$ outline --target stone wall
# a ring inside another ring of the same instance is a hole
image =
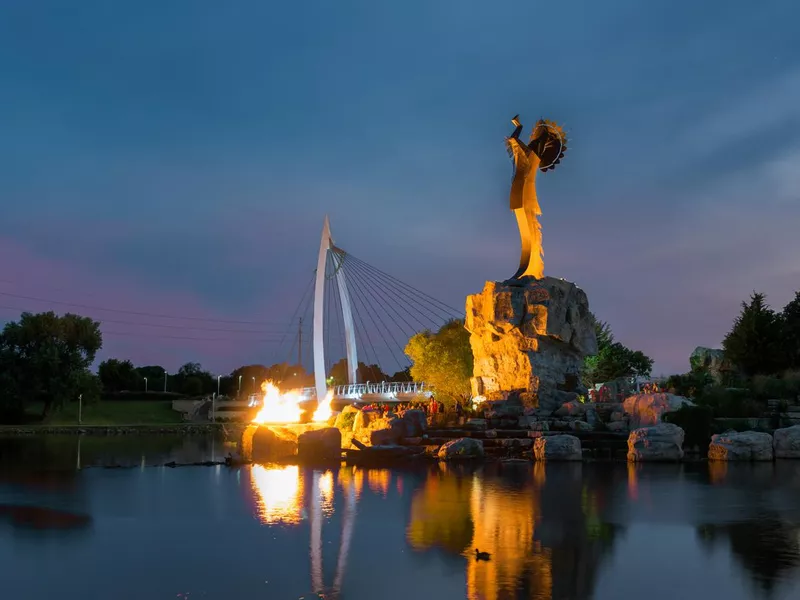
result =
[[[511,395],[521,396],[526,405],[536,405],[544,411],[555,410],[568,399],[565,394],[571,391],[585,392],[579,384],[579,375],[584,357],[598,352],[594,328],[585,292],[571,282],[551,277],[541,279],[527,278],[502,282],[487,282],[482,292],[467,297],[465,326],[471,334],[470,341],[474,358],[472,393],[490,400],[506,399]]]

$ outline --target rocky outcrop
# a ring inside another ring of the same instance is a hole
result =
[[[552,435],[548,436],[539,437],[534,440],[533,451],[535,459],[539,461],[546,460],[556,460],[571,461],[582,460],[582,453],[581,442],[577,437],[570,435]]]
[[[308,431],[300,434],[297,439],[297,451],[298,459],[311,462],[327,462],[336,461],[341,459],[342,436],[340,430],[334,427],[328,427],[321,429]]]
[[[474,359],[472,386],[473,396],[484,396],[489,400],[505,399],[511,396],[521,398],[524,406],[536,406],[545,411],[555,410],[567,400],[559,392],[581,390],[578,376],[584,357],[598,352],[593,321],[585,292],[572,283],[551,277],[540,279],[526,277],[521,279],[502,282],[487,282],[482,292],[467,297],[465,326],[469,332]]]
[[[272,425],[249,425],[242,434],[240,446],[240,453],[247,460],[252,460],[258,462],[269,462],[282,460],[296,456],[298,449],[298,438],[297,433],[288,428]]]
[[[705,371],[713,378],[715,385],[722,385],[728,375],[736,370],[733,364],[725,358],[723,350],[703,347],[697,347],[692,353],[689,360],[692,370],[698,370]]]
[[[683,459],[683,443],[685,435],[683,429],[673,424],[667,423],[661,423],[653,426],[638,428],[630,432],[628,439],[628,447],[627,460],[635,462],[664,461],[677,461]]]
[[[737,432],[730,432],[713,435],[709,446],[708,455],[708,460],[731,461],[771,461],[773,457],[773,437],[769,434],[755,431]]]
[[[641,394],[630,396],[623,401],[623,410],[628,415],[631,428],[647,427],[661,423],[664,414],[678,410],[683,406],[693,406],[693,403],[684,397],[666,393],[658,393],[654,394]]]
[[[482,441],[469,438],[459,438],[447,442],[438,449],[438,458],[441,460],[453,460],[483,458],[484,454],[484,449]]]
[[[390,413],[384,416],[379,411],[358,411],[355,417],[353,425],[353,438],[360,442],[371,446],[396,444],[403,438],[417,437],[423,435],[427,427],[427,422],[425,413],[419,410],[407,410],[397,415]]]
[[[793,427],[781,428],[774,431],[773,440],[774,458],[800,458],[800,425],[794,425]]]

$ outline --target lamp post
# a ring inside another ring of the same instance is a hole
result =
[[[239,395],[241,394],[242,376],[243,375],[239,375],[238,378],[238,386],[237,395]]]
[[[220,387],[221,375],[218,375],[217,378],[217,396],[221,395],[220,394]]]
[[[78,425],[82,424],[82,394],[80,394],[79,397],[79,402],[78,421]]]
[[[252,391],[254,394],[256,390],[255,385],[255,378],[253,375],[252,380]]]
[[[167,377],[168,377],[166,369],[164,369],[164,391],[166,394],[167,390]]]
[[[148,381],[147,377],[144,377],[145,391],[146,394],[148,391]]]

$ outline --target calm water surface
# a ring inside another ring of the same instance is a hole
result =
[[[508,464],[466,469],[440,465],[404,471],[343,468],[325,471],[263,465],[237,469],[218,467],[165,468],[159,464],[220,458],[230,450],[221,440],[189,438],[83,438],[53,438],[0,440],[0,597],[12,599],[252,599],[333,598],[352,599],[534,599],[663,600],[721,597],[727,600],[800,599],[800,464],[627,466],[623,464]],[[471,555],[476,547],[492,553],[490,562],[477,562]],[[132,468],[104,469],[103,464],[125,465]]]

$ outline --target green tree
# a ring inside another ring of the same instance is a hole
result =
[[[780,370],[783,362],[781,354],[781,319],[766,303],[764,294],[753,292],[749,303],[743,302],[741,312],[734,322],[732,329],[723,340],[723,348],[726,358],[750,377],[759,374],[773,374]]]
[[[134,390],[140,388],[140,377],[131,361],[127,360],[108,359],[99,364],[98,369],[98,375],[101,383],[104,390],[111,393]]]
[[[598,352],[595,356],[585,357],[583,371],[583,380],[585,385],[590,386],[595,384],[614,380],[618,378],[640,376],[648,377],[652,372],[653,360],[640,351],[635,351],[614,340],[614,336],[609,324],[598,320],[594,315],[595,331],[598,343]]]
[[[453,320],[442,326],[435,334],[427,330],[414,335],[407,344],[405,352],[412,362],[410,373],[414,380],[427,383],[435,389],[438,397],[451,400],[468,400],[471,393],[470,379],[473,372],[473,357],[468,334],[462,320]]]
[[[41,407],[41,416],[45,418],[68,402],[77,400],[78,395],[84,394],[84,400],[91,401],[98,391],[98,381],[88,370],[103,343],[99,323],[89,318],[71,314],[59,316],[52,312],[36,314],[23,313],[19,321],[7,323],[0,335],[0,365],[4,374],[0,380],[0,401],[10,413],[19,416],[26,406],[33,404]]]
[[[149,365],[136,368],[136,373],[140,380],[139,389],[144,389],[144,379],[147,378],[147,389],[150,391],[164,390],[164,382],[165,376],[169,377],[165,368],[159,365]]]
[[[216,392],[216,378],[210,373],[202,368],[201,363],[189,362],[181,366],[176,375],[176,383],[181,392],[186,395],[197,396]]]
[[[780,317],[782,347],[785,362],[784,367],[791,369],[800,369],[800,291],[797,291],[793,299],[782,310]]]

